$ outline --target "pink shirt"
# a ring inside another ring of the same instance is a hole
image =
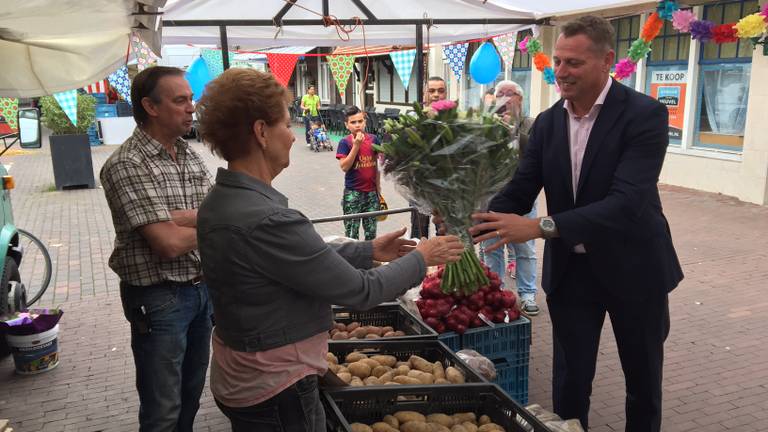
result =
[[[589,136],[612,83],[612,79],[609,77],[603,89],[588,113],[580,118],[573,111],[569,100],[564,101],[564,107],[568,113],[569,121],[569,140],[572,175],[572,181],[574,197],[575,201],[583,159]],[[586,253],[583,243],[574,247],[574,251],[578,253]]]
[[[228,407],[245,407],[258,404],[273,397],[304,377],[315,374],[324,375],[327,369],[326,355],[328,344],[328,333],[324,332],[298,342],[262,352],[242,352],[233,350],[226,346],[214,330],[212,340],[213,352],[211,366],[210,388],[215,398]]]
[[[612,83],[610,76],[603,89],[588,113],[580,117],[575,115],[571,106],[570,101],[566,100],[563,107],[568,111],[569,123],[569,136],[570,152],[572,168],[572,180],[574,199],[575,200],[583,158],[590,134],[599,113]]]

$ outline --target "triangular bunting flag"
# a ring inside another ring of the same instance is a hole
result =
[[[107,79],[103,79],[82,88],[86,91],[86,92],[90,94],[99,93],[106,93],[109,85]]]
[[[496,36],[493,40],[504,63],[506,67],[511,67],[513,63],[515,48],[517,37],[517,32]]]
[[[294,70],[299,55],[295,54],[267,53],[268,64],[272,73],[280,84],[287,87]]]
[[[18,102],[19,102],[17,98],[0,98],[0,115],[2,115],[10,128],[14,131],[18,129],[17,121],[18,113]]]
[[[218,77],[224,71],[223,67],[221,49],[202,49],[201,54],[204,59],[209,69],[210,75],[212,79]],[[234,63],[235,52],[228,52],[230,66]]]
[[[130,94],[131,90],[131,84],[130,79],[128,75],[128,71],[127,66],[124,66],[119,69],[111,74],[107,79],[110,84],[118,93],[122,98],[130,104],[131,102],[131,98]]]
[[[395,51],[390,53],[390,56],[400,78],[404,88],[408,88],[411,75],[416,54],[416,50],[412,49],[413,50]]]
[[[157,58],[146,43],[141,39],[137,33],[133,32],[131,35],[131,44],[132,50],[137,61],[137,65],[139,72],[150,66]]]
[[[331,71],[339,92],[342,98],[344,97],[348,79],[353,69],[354,57],[350,55],[329,55],[327,58]]]
[[[77,107],[78,103],[77,96],[77,90],[74,89],[63,92],[58,93],[54,93],[54,97],[57,102],[74,126],[77,126]]]
[[[449,64],[457,79],[460,79],[464,68],[468,47],[468,43],[458,43],[444,46],[443,50]]]

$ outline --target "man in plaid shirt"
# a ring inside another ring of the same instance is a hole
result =
[[[197,209],[211,186],[211,177],[200,157],[181,136],[190,131],[194,109],[191,90],[181,69],[157,66],[143,70],[134,78],[131,91],[134,118],[138,125],[133,134],[107,161],[102,169],[100,177],[111,212],[116,233],[115,247],[108,263],[120,278],[120,290],[124,313],[131,326],[131,343],[136,369],[136,384],[140,401],[139,419],[140,431],[191,431],[205,380],[209,357],[212,309],[207,288],[202,276],[196,236]]]

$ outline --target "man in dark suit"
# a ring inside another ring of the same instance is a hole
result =
[[[490,202],[489,212],[474,215],[481,222],[470,231],[478,241],[494,238],[499,240],[493,247],[540,238],[546,239],[542,281],[552,322],[554,351],[553,408],[562,418],[577,418],[587,427],[592,382],[605,314],[609,313],[626,382],[626,431],[660,431],[661,420],[663,345],[669,331],[668,293],[677,286],[683,276],[662,209],[657,184],[668,144],[668,112],[662,103],[611,80],[609,73],[616,55],[612,47],[615,38],[612,26],[601,18],[587,16],[564,25],[555,46],[554,65],[562,99],[539,115],[533,127],[530,140],[513,180]],[[521,216],[528,212],[543,186],[550,216],[531,220]]]

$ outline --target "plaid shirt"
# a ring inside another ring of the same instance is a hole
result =
[[[100,177],[111,212],[116,233],[115,247],[109,261],[109,265],[122,281],[131,285],[146,286],[168,281],[186,282],[201,275],[201,265],[198,251],[194,250],[173,259],[163,259],[153,253],[147,241],[139,232],[137,228],[150,224],[172,220],[170,210],[197,209],[213,183],[210,174],[199,155],[180,137],[176,143],[177,162],[173,161],[170,155],[161,144],[137,127],[131,137],[116,151],[109,158],[101,170]]]

